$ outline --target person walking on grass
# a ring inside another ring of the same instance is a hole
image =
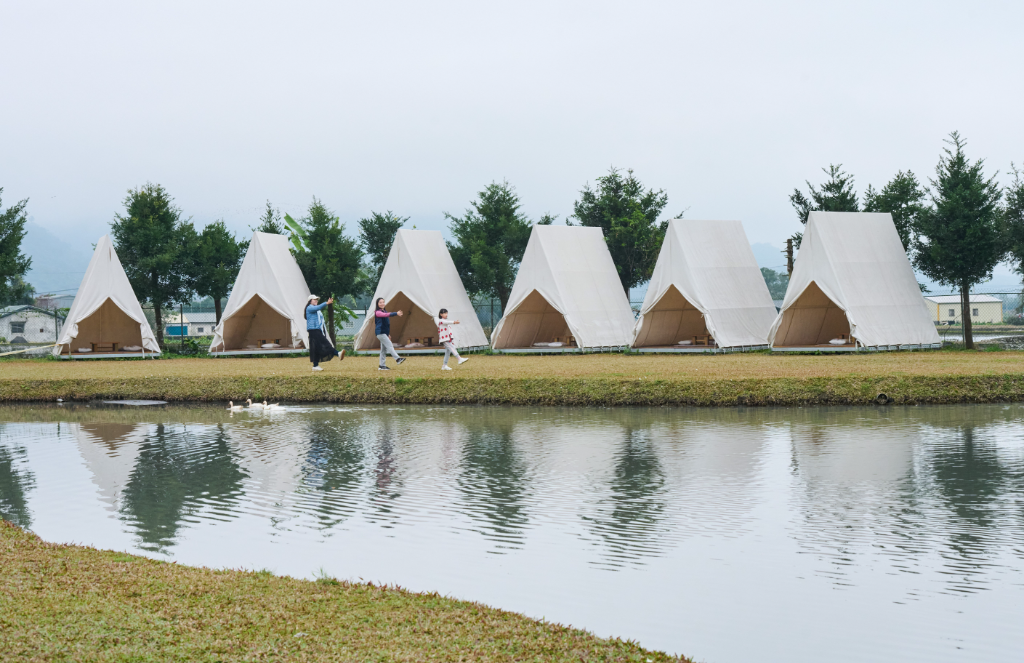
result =
[[[385,306],[385,299],[382,297],[377,299],[376,303],[375,318],[375,329],[376,337],[380,343],[380,353],[379,370],[390,370],[386,365],[386,357],[389,352],[396,360],[396,365],[404,362],[405,358],[400,357],[395,350],[390,338],[390,317],[403,315],[403,311],[391,312],[386,311]]]
[[[449,356],[454,355],[459,365],[467,361],[469,358],[462,358],[457,351],[454,344],[454,337],[452,327],[450,326],[460,324],[460,321],[448,321],[448,309],[441,308],[437,317],[433,318],[438,330],[439,341],[445,349],[444,362],[443,360],[442,370],[452,370],[448,365]]]
[[[328,338],[326,331],[326,325],[322,310],[334,301],[331,297],[325,304],[318,304],[318,296],[310,295],[307,300],[305,311],[309,341],[309,353],[313,371],[323,371],[318,363],[329,361],[337,355],[342,361],[345,356],[345,351],[338,352]]]

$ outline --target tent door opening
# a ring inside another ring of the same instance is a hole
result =
[[[515,310],[506,317],[500,338],[495,345],[495,349],[529,348],[539,343],[561,342],[568,346],[571,333],[563,315],[548,302],[538,291],[533,290]]]
[[[773,344],[776,347],[810,347],[814,346],[839,347],[843,346],[829,343],[833,339],[845,339],[849,347],[855,347],[855,342],[850,335],[850,327],[845,311],[839,307],[812,281],[801,295],[784,313]]]
[[[703,314],[686,299],[674,285],[670,285],[666,292],[644,316],[643,323],[632,347],[678,347],[679,341],[688,341],[690,345],[714,345],[707,328]]]
[[[386,307],[389,312],[403,311],[403,317],[395,316],[390,318],[391,338],[393,344],[397,347],[404,347],[411,343],[419,342],[423,347],[440,347],[437,328],[433,319],[437,312],[428,312],[415,305],[408,296],[400,292],[386,301]],[[367,349],[380,349],[380,344],[375,336],[373,328],[369,328],[369,333],[371,337],[365,345]]]
[[[277,343],[283,348],[290,348],[292,344],[290,321],[268,305],[259,295],[255,295],[229,318],[224,320],[223,333],[223,351],[246,350],[258,349],[263,343]]]
[[[78,323],[78,336],[71,341],[68,348],[69,353],[77,353],[80,348],[87,348],[93,352],[122,352],[123,347],[142,346],[142,334],[140,324],[125,313],[112,299],[108,298],[96,311]]]

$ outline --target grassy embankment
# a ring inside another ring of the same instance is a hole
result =
[[[450,372],[441,372],[439,357],[414,357],[388,373],[376,371],[376,357],[356,357],[328,363],[322,373],[311,374],[307,358],[80,361],[17,360],[0,362],[0,402],[143,398],[177,401],[243,401],[247,397],[287,402],[432,403],[586,405],[730,405],[865,404],[885,400],[898,403],[1003,402],[1024,400],[1024,353],[1008,351],[992,352],[935,351],[931,352],[823,355],[740,354],[709,356],[645,356],[612,354],[577,356],[479,356]]]
[[[115,552],[70,545],[50,544],[0,519],[0,651],[2,660],[153,661],[287,660],[292,661],[394,660],[495,661],[547,660],[654,661],[682,660],[617,639],[602,639],[586,632],[435,594],[417,594],[397,588],[341,582],[331,579],[306,581],[259,572],[225,571],[186,567]]]

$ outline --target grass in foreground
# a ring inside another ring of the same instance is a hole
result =
[[[897,403],[1003,402],[1024,400],[1024,353],[1010,351],[988,352],[935,352],[805,355],[759,353],[722,355],[644,356],[614,354],[575,356],[476,356],[452,372],[440,372],[440,358],[415,356],[388,372],[377,372],[377,357],[355,357],[326,364],[324,372],[312,375],[307,358],[248,359],[244,358],[111,361],[61,361],[27,360],[0,362],[0,401],[153,398],[178,401],[277,400],[289,402],[440,403],[584,405],[862,404],[876,402],[880,393]]]
[[[617,639],[601,639],[586,632],[435,594],[416,594],[401,589],[323,579],[315,582],[275,576],[264,572],[220,571],[180,566],[130,555],[70,545],[50,544],[0,519],[0,556],[4,567],[0,579],[0,651],[4,660],[147,661],[212,661],[235,660],[299,661],[527,661],[685,661]]]

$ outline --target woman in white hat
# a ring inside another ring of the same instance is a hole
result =
[[[309,353],[310,359],[313,364],[312,371],[323,371],[319,365],[320,361],[330,361],[333,357],[338,356],[343,360],[345,355],[344,350],[339,354],[329,339],[326,333],[326,323],[321,310],[333,302],[333,298],[329,298],[325,304],[318,304],[318,295],[310,295],[307,300],[305,311],[309,341]]]

